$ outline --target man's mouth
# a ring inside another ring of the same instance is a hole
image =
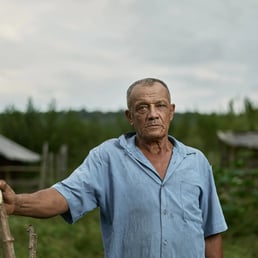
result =
[[[162,125],[158,124],[147,124],[146,127],[160,127]]]

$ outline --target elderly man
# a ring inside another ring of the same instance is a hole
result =
[[[0,180],[0,188],[3,192],[7,213],[17,215],[48,218],[61,214],[68,223],[73,223],[94,208],[99,207],[102,233],[106,258],[219,258],[223,257],[221,234],[227,227],[218,198],[215,186],[211,167],[205,157],[199,150],[187,146],[168,134],[170,124],[173,119],[175,105],[171,103],[171,97],[168,87],[163,81],[153,78],[147,78],[135,82],[127,89],[127,101],[128,109],[124,112],[129,122],[134,128],[135,132],[125,134],[116,139],[111,139],[106,141],[92,150],[81,165],[67,178],[49,188],[30,194],[15,194],[7,183]]]

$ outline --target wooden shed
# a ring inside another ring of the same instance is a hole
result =
[[[2,135],[0,135],[0,178],[7,180],[10,184],[14,186],[18,184],[24,184],[29,185],[30,183],[38,187],[40,183],[39,181],[41,170],[41,155],[32,151],[25,147],[9,139]],[[34,174],[38,172],[38,175]]]
[[[238,132],[230,131],[218,131],[217,134],[219,140],[221,144],[221,166],[240,166],[248,168],[258,168],[258,131],[236,131]]]

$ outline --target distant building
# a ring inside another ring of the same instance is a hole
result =
[[[229,131],[218,131],[217,134],[218,138],[221,143],[221,166],[230,166],[237,167],[237,166],[249,168],[258,168],[258,131],[241,131],[237,132]]]
[[[36,172],[40,173],[40,167],[39,163],[41,160],[41,155],[32,151],[21,145],[9,139],[2,135],[0,135],[0,178],[4,179],[11,183],[15,183],[15,181],[23,175],[26,174],[25,176],[26,182],[29,182],[31,178],[36,174],[27,176],[27,172]],[[39,181],[37,174],[37,185]]]
[[[18,162],[34,163],[40,161],[41,157],[38,153],[36,153],[17,143],[7,138],[2,135],[0,135],[0,166],[4,163],[8,164]]]

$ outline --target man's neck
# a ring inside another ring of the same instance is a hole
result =
[[[163,154],[171,151],[173,147],[173,144],[167,139],[169,138],[155,139],[157,140],[145,141],[140,139],[136,137],[136,146],[144,152],[146,153],[146,152],[150,154]]]

